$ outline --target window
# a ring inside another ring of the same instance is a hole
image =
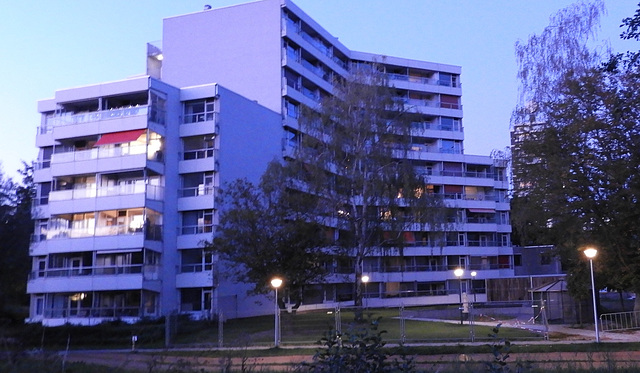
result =
[[[35,201],[35,205],[47,205],[49,200],[49,195],[51,191],[51,186],[52,186],[51,182],[44,182],[46,183],[41,183],[37,186],[39,186],[39,191],[38,196]]]
[[[292,71],[287,69],[284,70],[284,75],[286,82],[287,86],[288,86],[296,90],[300,90],[301,79],[299,75]]]
[[[40,157],[41,155],[40,162],[41,168],[48,168],[50,167],[51,159],[53,152],[53,148],[52,146],[48,146],[40,149]]]
[[[188,288],[186,289],[181,289],[180,296],[181,294],[181,311],[185,312],[194,311],[198,311],[207,310],[211,309],[211,288]]]
[[[181,272],[184,273],[210,271],[212,270],[213,256],[212,252],[206,251],[203,249],[190,249],[186,250],[181,250]]]
[[[188,211],[183,213],[182,234],[190,234],[211,233],[213,230],[213,220],[214,214],[213,210],[210,209],[208,210]]]
[[[296,104],[292,102],[287,100],[286,102],[285,100],[286,113],[288,117],[295,118],[297,119],[299,116],[299,106]]]
[[[151,105],[149,115],[149,120],[159,124],[165,124],[166,99],[154,92],[150,92],[150,97]]]
[[[461,109],[459,103],[459,97],[457,96],[445,95],[444,94],[440,96],[440,106],[441,108],[454,109]]]
[[[450,73],[440,72],[439,75],[438,85],[453,87],[457,87],[458,85],[458,76]]]
[[[461,120],[459,118],[447,117],[441,117],[440,120],[440,130],[453,131],[460,131],[461,124]]]
[[[183,143],[184,150],[183,159],[186,160],[192,160],[197,159],[210,158],[214,156],[215,136],[213,135],[207,135],[205,136],[199,136],[184,138]]]
[[[514,266],[522,266],[522,256],[520,255],[514,255]]]
[[[285,45],[287,58],[288,58],[294,61],[300,61],[300,51],[298,47],[292,44],[287,42]]]
[[[548,252],[542,252],[540,256],[540,264],[543,265],[548,265],[552,264],[552,254]]]
[[[441,142],[441,146],[440,151],[441,153],[454,154],[460,154],[461,152],[461,145],[458,141],[442,139]]]
[[[40,295],[39,295],[35,297],[36,302],[35,303],[35,307],[34,314],[37,316],[42,316],[44,313],[44,303],[45,301],[44,296]]]
[[[207,172],[184,174],[182,177],[182,189],[179,197],[192,197],[206,195],[212,195],[214,192],[214,173],[212,170]]]
[[[510,235],[508,234],[502,234],[501,237],[501,242],[503,247],[508,247],[510,244]]]
[[[184,107],[184,118],[183,123],[195,123],[199,122],[210,121],[214,119],[214,101],[213,97],[208,99],[185,102]]]

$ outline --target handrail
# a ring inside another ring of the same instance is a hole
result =
[[[146,154],[147,152],[147,145],[136,145],[127,147],[107,148],[98,147],[86,150],[56,153],[52,155],[51,163],[65,163],[77,161],[83,161],[96,159],[117,157],[133,155]]]
[[[179,234],[182,235],[197,234],[208,233],[212,233],[214,225],[212,224],[204,224],[200,225],[185,225],[179,228]]]
[[[144,224],[144,226],[132,228],[129,224],[120,224],[120,225],[88,227],[78,228],[49,228],[41,233],[35,233],[31,235],[31,243],[46,241],[44,240],[90,237],[118,236],[121,235],[139,235],[144,234],[145,239],[152,240],[162,240],[162,225]]]
[[[213,267],[212,268],[212,263],[208,263],[202,264],[203,263],[200,263],[196,264],[181,264],[179,273],[194,273],[207,271],[211,271]]]
[[[194,187],[182,188],[178,190],[179,197],[193,197],[207,195],[213,195],[215,190],[216,189],[212,186],[198,185],[200,186]]]
[[[50,192],[49,197],[49,201],[59,201],[79,199],[125,195],[140,194],[146,193],[147,198],[154,200],[162,200],[164,193],[164,186],[141,184],[135,184],[133,185],[123,185],[107,187],[102,187],[96,188],[95,186],[86,188],[81,188],[65,190],[59,190]]]
[[[42,270],[31,271],[29,275],[29,280],[33,280],[38,278],[59,277],[92,276],[90,275],[110,275],[133,274],[151,274],[159,272],[159,265],[139,264],[131,264],[129,265],[92,266],[55,268],[50,268]]]
[[[136,116],[149,115],[150,111],[150,105],[137,105],[139,106],[134,106],[115,108],[104,110],[89,111],[80,113],[56,113],[48,115],[45,119],[45,125],[44,129],[49,133],[49,128],[70,125],[86,123],[104,120],[116,119],[124,117],[131,117]],[[154,116],[158,116],[163,113],[163,111],[154,107]],[[157,122],[157,117],[155,121]]]

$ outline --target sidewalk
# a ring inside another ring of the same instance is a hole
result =
[[[557,342],[562,343],[567,341],[576,342],[580,341],[591,342],[595,342],[595,330],[591,327],[583,328],[579,328],[564,324],[549,324],[547,331],[552,342]],[[483,321],[474,321],[474,325],[479,325],[493,327],[499,324],[505,328],[516,328],[530,330],[545,333],[545,325],[538,323],[533,323],[510,320],[502,321],[496,320],[491,322]],[[640,330],[631,330],[623,332],[604,332],[600,331],[600,342],[640,342]],[[412,318],[412,320],[418,320],[436,322],[452,323],[456,324],[460,321],[454,320],[449,320],[425,318]],[[469,321],[465,321],[465,325],[469,325]],[[547,343],[550,341],[543,341]]]

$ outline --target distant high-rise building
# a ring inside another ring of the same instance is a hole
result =
[[[405,232],[405,253],[366,257],[363,270],[368,274],[367,296],[369,305],[417,305],[458,303],[458,291],[474,291],[477,301],[486,301],[486,280],[514,276],[514,266],[505,162],[488,156],[464,155],[460,71],[458,66],[359,52],[348,49],[289,0],[265,0],[164,19],[163,42],[147,45],[147,75],[124,80],[57,91],[54,98],[38,102],[42,120],[35,141],[40,150],[34,178],[39,190],[33,215],[37,223],[30,251],[34,266],[28,283],[31,305],[29,321],[53,325],[69,322],[91,324],[114,318],[129,320],[160,316],[175,311],[203,316],[220,311],[228,318],[273,312],[269,302],[258,302],[263,297],[246,294],[246,287],[222,276],[213,257],[202,248],[202,241],[211,239],[218,220],[217,188],[224,182],[244,177],[257,182],[269,161],[291,152],[289,140],[296,134],[301,105],[315,107],[321,98],[332,94],[332,79],[348,76],[353,66],[377,63],[399,95],[421,119],[412,123],[412,144],[407,156],[426,180],[428,190],[443,196],[448,207],[455,210],[455,229],[447,233],[444,246],[436,245],[425,231]],[[346,270],[343,276],[333,276],[332,282],[311,286],[302,308],[330,307],[353,300],[353,281]],[[478,274],[457,279],[452,270],[459,267]],[[338,273],[345,270],[338,262],[331,269]]]

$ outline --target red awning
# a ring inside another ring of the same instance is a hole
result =
[[[408,231],[410,232],[403,232],[403,234],[404,242],[407,243],[412,244],[416,242],[415,239],[414,232]]]
[[[123,143],[129,142],[137,140],[140,136],[146,132],[145,128],[144,129],[136,130],[126,131],[111,133],[104,134],[95,144],[95,146]]]
[[[476,213],[495,213],[495,210],[493,209],[474,208],[473,208],[468,208],[469,212]]]

